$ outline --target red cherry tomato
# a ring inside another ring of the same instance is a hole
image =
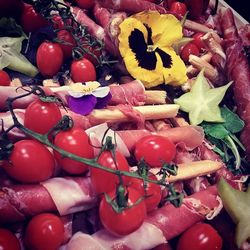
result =
[[[135,178],[131,178],[128,185],[133,188],[137,190],[143,196],[145,196],[145,203],[147,210],[147,212],[149,212],[155,209],[158,205],[160,203],[162,194],[161,187],[160,185],[149,182],[146,182],[144,185],[144,181],[140,179]],[[156,176],[153,174],[149,174],[149,179],[156,180],[157,180]]]
[[[204,35],[204,33],[198,32],[193,35],[193,40],[194,38],[193,42],[198,48],[200,52],[206,49],[206,47],[204,41],[203,42],[202,38]]]
[[[146,216],[146,208],[145,204],[143,200],[137,204],[136,204],[141,197],[140,193],[136,190],[129,187],[126,189],[128,197],[128,208],[125,208],[122,212],[118,213],[113,209],[111,205],[107,201],[104,195],[100,203],[99,210],[100,219],[105,228],[112,233],[118,235],[126,235],[133,232],[139,228],[142,224]],[[107,194],[111,199],[115,199],[115,191],[112,192]]]
[[[186,14],[187,10],[187,8],[185,4],[177,1],[178,2],[174,2],[171,4],[170,11],[179,15],[184,16]]]
[[[43,42],[39,47],[37,51],[36,59],[38,68],[41,74],[45,77],[53,77],[60,69],[62,65],[63,61],[63,52],[59,44],[50,42]]]
[[[3,70],[0,70],[0,86],[9,86],[11,82],[11,80],[8,74],[8,73]]]
[[[137,161],[140,161],[142,158],[148,164],[152,167],[162,167],[163,163],[170,163],[174,158],[176,153],[176,149],[174,144],[171,141],[164,137],[156,135],[148,135],[139,140],[136,144],[134,154]]]
[[[196,224],[191,227],[181,235],[179,241],[178,240],[177,250],[221,250],[222,248],[222,239],[215,229],[210,225],[208,224],[203,223],[200,223]]]
[[[46,180],[51,177],[54,171],[55,164],[53,155],[44,145],[37,141],[33,140],[22,140],[14,143],[14,148],[9,157],[9,162],[5,161],[4,166],[5,171],[13,178],[21,182],[30,183],[40,182]]]
[[[85,46],[85,47],[89,52],[85,54],[84,53],[84,58],[85,58],[91,62],[92,62],[93,65],[97,66],[99,63],[101,55],[101,50],[96,47],[89,46]]]
[[[70,32],[66,30],[60,30],[57,34],[57,38],[64,42],[68,43],[68,45],[61,43],[59,43],[60,46],[63,52],[65,60],[71,57],[72,55],[72,49],[76,46],[76,42],[74,38]]]
[[[83,129],[77,128],[72,128],[68,130],[59,132],[56,136],[54,142],[57,147],[58,147],[69,152],[81,157],[91,159],[94,157],[93,148],[90,143],[88,135],[87,135]],[[66,171],[71,174],[80,174],[86,172],[88,169],[88,165],[85,164],[78,161],[73,160],[69,158],[63,157],[58,152],[54,151],[54,154],[57,161],[59,165],[60,166]]]
[[[106,171],[95,168],[91,168],[90,171],[90,175],[92,183],[95,189],[96,193],[100,194],[109,192],[114,189],[119,182],[119,180],[117,176],[111,173],[106,172]],[[103,151],[99,157],[97,162],[101,165],[108,168],[115,169],[123,171],[129,171],[129,166],[125,157],[118,151],[115,152],[115,160],[110,151]],[[123,180],[126,181],[126,179],[124,176]]]
[[[83,9],[90,9],[94,6],[95,0],[76,0],[78,6]]]
[[[21,250],[21,247],[19,241],[15,235],[10,231],[6,229],[2,228],[0,228],[0,249],[3,250]]]
[[[25,32],[33,32],[43,27],[49,26],[48,25],[48,21],[41,15],[35,11],[32,5],[28,4],[25,3],[23,9],[21,19],[21,25],[23,28]]]
[[[38,133],[44,134],[46,133],[52,128],[61,120],[62,116],[59,108],[57,104],[52,102],[44,102],[39,99],[30,103],[29,105],[25,111],[24,120],[24,126]]]
[[[94,66],[88,59],[84,58],[80,60],[73,61],[71,65],[71,76],[74,82],[80,82],[95,81],[96,79],[96,71]]]
[[[190,55],[194,55],[198,56],[199,54],[199,48],[192,42],[190,42],[184,46],[181,50],[181,57],[185,63],[188,63],[189,61],[189,57]]]
[[[45,250],[54,250],[58,249],[61,244],[63,243],[64,237],[64,226],[60,218],[57,216],[53,214],[47,213],[42,213],[32,218],[28,224],[27,229],[26,227],[24,242],[28,249]]]

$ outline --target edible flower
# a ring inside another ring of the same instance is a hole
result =
[[[186,67],[184,63],[171,46],[177,41],[182,38],[182,26],[180,21],[174,16],[170,14],[161,14],[156,11],[148,11],[139,13],[126,18],[120,25],[120,33],[118,37],[119,41],[119,49],[124,61],[126,67],[129,73],[136,79],[141,80],[146,88],[154,87],[163,83],[174,85],[179,85],[185,83],[187,79],[186,72]]]
[[[202,121],[213,122],[223,122],[224,120],[222,117],[219,105],[223,98],[227,90],[232,83],[231,82],[221,87],[215,88],[211,88],[207,80],[204,75],[204,70],[202,70],[197,77],[190,91],[191,92],[186,93],[177,99],[174,99],[174,102],[179,105],[181,110],[185,112],[189,113],[189,120],[192,125],[199,125]]]
[[[68,94],[69,94],[68,99],[67,98],[69,108],[74,112],[82,115],[86,115],[90,113],[94,108],[96,108],[100,109],[105,107],[111,98],[110,90],[109,87],[101,87],[100,83],[96,81],[89,81],[84,84],[82,83],[75,83],[71,85],[67,86],[69,87]]]
[[[249,225],[250,217],[250,188],[249,186],[246,192],[237,190],[235,189],[222,178],[221,178],[219,182],[218,183],[218,192],[222,200],[224,207],[229,214],[236,225],[237,225],[236,230],[236,243],[239,249],[241,248],[243,243],[247,240],[250,239],[250,223]]]

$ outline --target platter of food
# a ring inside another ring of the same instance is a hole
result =
[[[0,118],[1,122],[0,139],[0,250],[145,250],[225,250],[250,249],[250,190],[249,186],[250,160],[250,24],[223,0],[69,0],[0,0]]]

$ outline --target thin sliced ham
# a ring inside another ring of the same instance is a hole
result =
[[[53,178],[41,184],[14,185],[6,187],[2,187],[0,190],[0,223],[7,223],[25,220],[27,218],[43,212],[59,212],[60,215],[70,214],[74,212],[86,210],[96,205],[97,201],[92,189],[90,181],[88,177],[77,177],[73,178]]]
[[[98,0],[97,2],[102,6],[109,9],[113,9],[117,11],[123,11],[131,13],[137,13],[142,11],[155,10],[163,14],[168,12],[167,11],[163,6],[157,5],[149,1],[143,0]]]
[[[125,104],[129,104],[135,106],[144,105],[146,99],[145,90],[144,86],[141,81],[137,80],[135,80],[128,83],[118,85],[110,86],[110,92],[112,96],[112,98],[109,104],[112,105]]]
[[[178,235],[194,224],[219,213],[222,208],[217,192],[216,187],[213,186],[203,191],[194,194],[184,199],[184,201],[181,207],[177,208],[170,204],[168,204],[154,211],[148,215],[148,217],[138,230],[128,235],[121,237],[114,236],[104,229],[98,231],[91,236],[78,233],[75,238],[73,237],[75,247],[79,246],[79,248],[74,248],[74,250],[82,250],[81,245],[83,245],[85,240],[89,244],[87,249],[93,249],[100,244],[103,248],[99,249],[121,249],[132,250],[136,249],[139,250],[151,249],[169,240]],[[73,250],[73,248],[67,248],[67,247],[71,245],[71,240],[65,249],[69,250]]]
[[[184,126],[182,127],[177,127],[169,129],[156,132],[153,133],[161,136],[166,137],[174,143],[179,145],[182,146],[182,145],[188,150],[192,150],[202,144],[202,142],[204,138],[204,133],[201,127],[195,126]],[[130,151],[133,151],[136,142],[147,135],[152,134],[147,130],[126,130],[122,131],[117,131],[118,134],[122,139]]]
[[[55,204],[60,215],[64,215],[86,210],[96,205],[97,201],[89,178],[76,177],[75,179],[69,178],[52,178],[42,183],[42,185],[46,188],[53,200]]]

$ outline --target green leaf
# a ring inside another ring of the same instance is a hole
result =
[[[12,70],[25,74],[29,76],[34,77],[38,72],[37,68],[31,64],[25,56],[20,53],[22,46],[22,41],[26,38],[24,37],[0,37],[0,69],[2,69],[6,67]]]
[[[24,36],[26,37],[25,33],[23,31],[21,26],[17,25],[14,19],[12,18],[8,18],[4,17],[0,19],[0,37],[17,37]]]
[[[202,126],[206,135],[210,135],[210,136],[215,138],[218,139],[224,139],[227,135],[228,137],[229,132],[223,125],[225,124],[218,124],[210,123],[212,124],[207,123],[203,123]]]
[[[237,114],[233,112],[229,109],[227,107],[223,107],[222,109],[221,107],[221,112],[222,116],[225,121],[223,124],[223,125],[226,129],[232,133],[236,133],[240,132],[243,128],[245,124],[244,124],[243,120],[241,120]]]

